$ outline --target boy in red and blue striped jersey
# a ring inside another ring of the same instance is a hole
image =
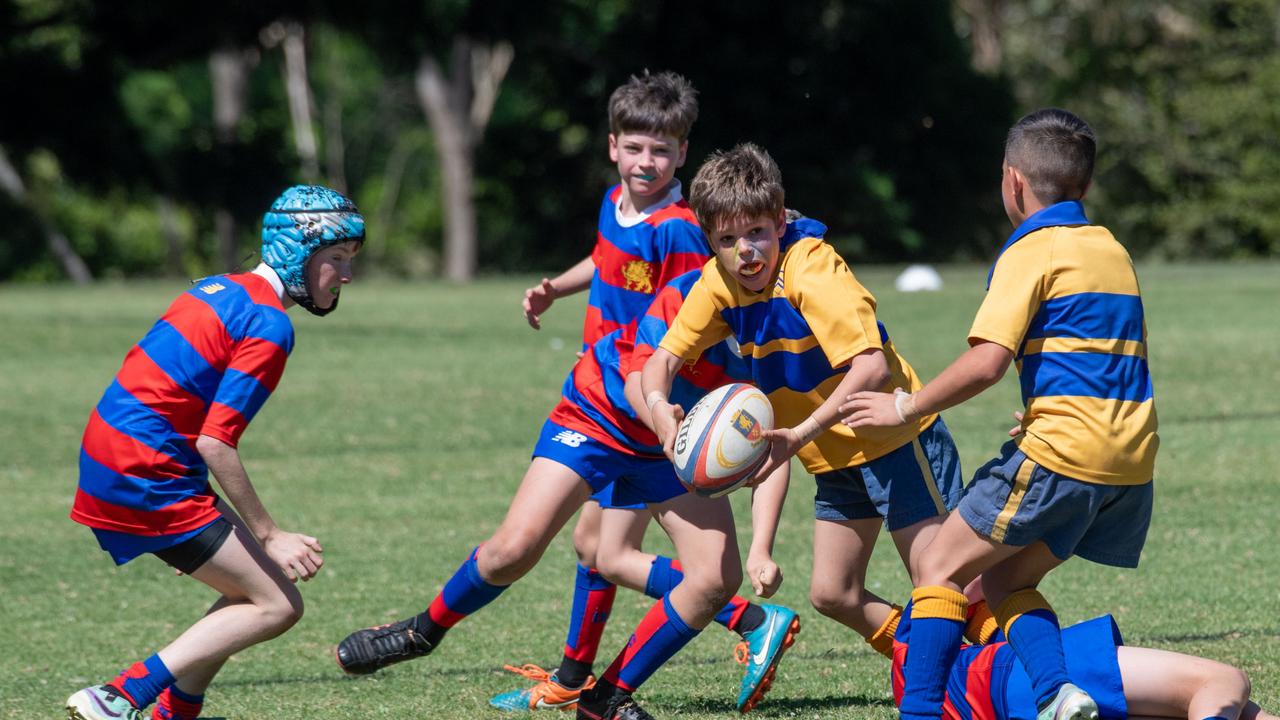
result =
[[[1015,229],[998,256],[988,279],[988,292],[969,332],[970,348],[930,383],[909,393],[858,393],[842,409],[851,428],[892,428],[964,401],[999,381],[1013,361],[1017,363],[1025,409],[1021,417],[1021,433],[975,474],[959,507],[921,558],[914,598],[912,652],[906,664],[901,716],[914,720],[940,717],[946,676],[958,648],[966,601],[961,589],[979,575],[996,617],[1031,679],[1041,720],[1096,718],[1100,708],[1076,682],[1065,660],[1057,616],[1037,587],[1046,574],[1073,555],[1116,567],[1137,567],[1152,511],[1152,480],[1158,440],[1153,391],[1147,363],[1145,316],[1136,275],[1127,252],[1105,228],[1089,223],[1082,202],[1091,182],[1096,150],[1094,132],[1082,119],[1062,109],[1045,109],[1018,120],[1007,136],[1001,187],[1005,211]]]
[[[321,548],[315,537],[281,530],[260,502],[236,450],[241,435],[278,384],[295,337],[285,310],[297,303],[319,316],[336,309],[341,287],[351,281],[351,263],[364,241],[364,221],[349,199],[325,187],[297,186],[280,195],[264,218],[262,263],[251,272],[205,278],[177,299],[133,349],[90,416],[80,451],[80,476],[71,518],[91,528],[101,546],[119,565],[148,552],[223,594],[203,618],[159,652],[130,666],[115,680],[74,693],[66,703],[71,720],[137,719],[153,701],[155,720],[188,720],[199,716],[205,690],[225,661],[235,652],[284,632],[302,616],[302,598],[291,582],[309,579],[322,567]],[[215,495],[208,479],[211,472],[240,518]]]
[[[338,661],[345,671],[361,675],[432,651],[453,625],[493,600],[535,564],[550,541],[591,493],[607,492],[604,535],[599,556],[610,588],[615,581],[659,599],[650,615],[666,617],[663,599],[685,578],[684,568],[676,561],[639,551],[639,538],[621,539],[633,527],[636,508],[680,514],[686,505],[713,502],[687,493],[649,428],[627,397],[636,394],[637,377],[627,371],[637,334],[650,346],[658,341],[647,334],[664,330],[697,274],[693,272],[664,287],[640,322],[602,337],[581,357],[564,384],[563,397],[543,426],[528,472],[499,530],[472,553],[422,615],[350,634],[338,647]],[[595,573],[582,583],[587,591],[576,598],[562,665],[554,676],[530,665],[524,671],[541,682],[531,692],[519,691],[493,701],[504,709],[573,708],[584,688],[591,687],[590,670],[614,596],[595,584]],[[740,635],[760,660],[748,662],[749,698],[754,704],[767,688],[766,678],[799,628],[793,612],[782,607],[754,605],[732,594],[731,579],[695,577],[701,586],[716,585],[727,590],[709,616]],[[685,401],[694,402],[709,390],[742,375],[741,360],[726,346],[718,346],[682,373],[679,388]],[[612,665],[605,678],[621,677],[633,690],[697,632],[676,619],[680,632],[668,633],[645,645],[656,651]],[[640,720],[642,711],[634,707],[630,713],[610,716]],[[566,670],[579,672],[576,683],[558,677]],[[719,538],[719,547],[733,547],[731,534]],[[694,571],[707,575],[703,562]],[[674,623],[650,622],[655,628]]]

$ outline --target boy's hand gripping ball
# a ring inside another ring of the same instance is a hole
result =
[[[762,431],[772,429],[774,420],[773,410],[769,400],[758,388],[748,384],[733,383],[710,392],[694,405],[678,428],[674,442],[675,468],[678,477],[689,490],[703,496],[716,497],[726,494],[739,487],[750,478],[768,457],[769,443],[762,435]]]

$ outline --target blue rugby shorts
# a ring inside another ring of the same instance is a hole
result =
[[[688,492],[679,480],[669,460],[664,456],[656,458],[631,455],[619,451],[591,437],[548,420],[544,425],[532,455],[553,460],[571,469],[585,480],[592,490],[592,498],[606,508],[638,509],[650,504],[660,503]]]

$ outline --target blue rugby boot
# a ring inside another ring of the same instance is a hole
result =
[[[800,629],[800,623],[796,612],[781,606],[763,604],[759,606],[766,612],[766,619],[760,626],[744,635],[744,639],[735,649],[737,661],[747,665],[737,700],[737,707],[740,713],[747,713],[755,707],[772,685],[778,664],[784,652],[793,644]]]

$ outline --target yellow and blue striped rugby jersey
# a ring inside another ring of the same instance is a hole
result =
[[[793,427],[804,420],[835,390],[854,356],[870,348],[882,349],[892,376],[882,391],[900,387],[914,392],[921,384],[911,366],[897,355],[883,327],[876,321],[874,297],[861,286],[838,253],[822,239],[826,229],[823,224],[805,217],[789,222],[780,243],[779,267],[774,284],[757,294],[744,288],[713,259],[707,263],[661,343],[662,348],[686,360],[698,357],[704,350],[733,335],[751,369],[752,380],[771,399],[778,427]],[[936,418],[932,414],[904,427],[853,429],[839,423],[800,450],[799,455],[807,470],[816,474],[861,464],[886,454],[911,441]]]
[[[1046,207],[1023,222],[1005,244],[989,275],[987,295],[969,333],[970,341],[986,340],[1014,351],[1026,410],[1018,446],[1029,458],[1048,469],[1079,480],[1110,485],[1142,484],[1152,479],[1158,440],[1153,388],[1148,369],[1145,320],[1138,282],[1129,254],[1104,227],[1089,224],[1080,201],[1070,201]]]

